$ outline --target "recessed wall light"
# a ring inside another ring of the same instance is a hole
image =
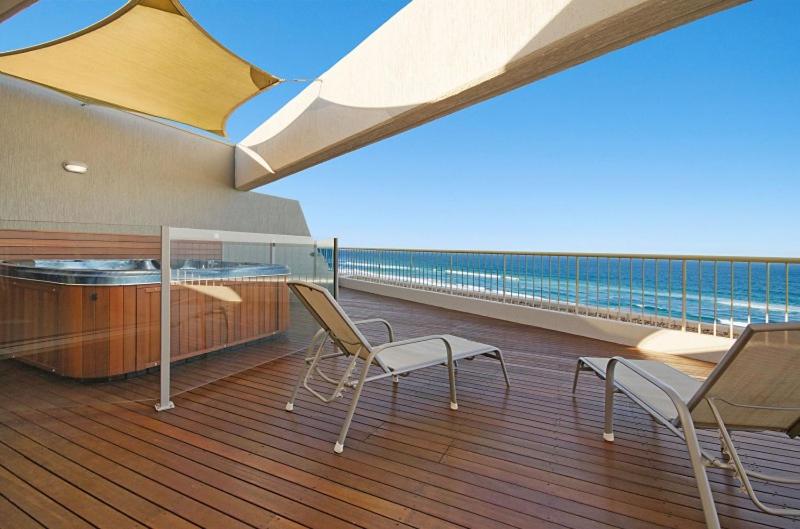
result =
[[[86,173],[88,171],[88,167],[85,163],[76,161],[66,161],[62,163],[62,168],[68,172],[82,174]]]

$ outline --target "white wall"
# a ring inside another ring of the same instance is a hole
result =
[[[169,225],[173,226],[298,235],[308,235],[309,231],[298,201],[234,190],[234,146],[228,142],[209,138],[143,117],[96,105],[83,105],[71,98],[37,85],[0,75],[0,219],[59,222],[88,223],[87,231],[104,231],[106,224]],[[67,173],[61,168],[64,160],[79,160],[89,165],[88,173],[83,175]]]

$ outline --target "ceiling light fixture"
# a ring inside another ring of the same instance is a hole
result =
[[[87,173],[88,167],[85,163],[76,161],[66,161],[62,163],[62,168],[68,172],[82,174]]]

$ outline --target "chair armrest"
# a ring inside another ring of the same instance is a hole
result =
[[[392,327],[388,321],[384,319],[378,318],[369,319],[352,322],[357,326],[364,324],[375,323],[380,323],[384,325],[387,329],[389,338],[389,342],[394,342],[394,332]]]

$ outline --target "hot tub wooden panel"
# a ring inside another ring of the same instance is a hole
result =
[[[68,377],[86,379],[118,376],[158,365],[160,358],[160,286],[150,285],[122,286],[74,286],[53,284],[31,280],[0,277],[0,346],[4,354],[12,354],[20,360]],[[288,298],[288,290],[284,277],[217,282],[211,290],[200,287],[176,285],[171,288],[171,348],[173,361],[183,359],[269,336],[288,329]],[[225,300],[215,296],[222,292]],[[238,296],[242,301],[231,301]]]

